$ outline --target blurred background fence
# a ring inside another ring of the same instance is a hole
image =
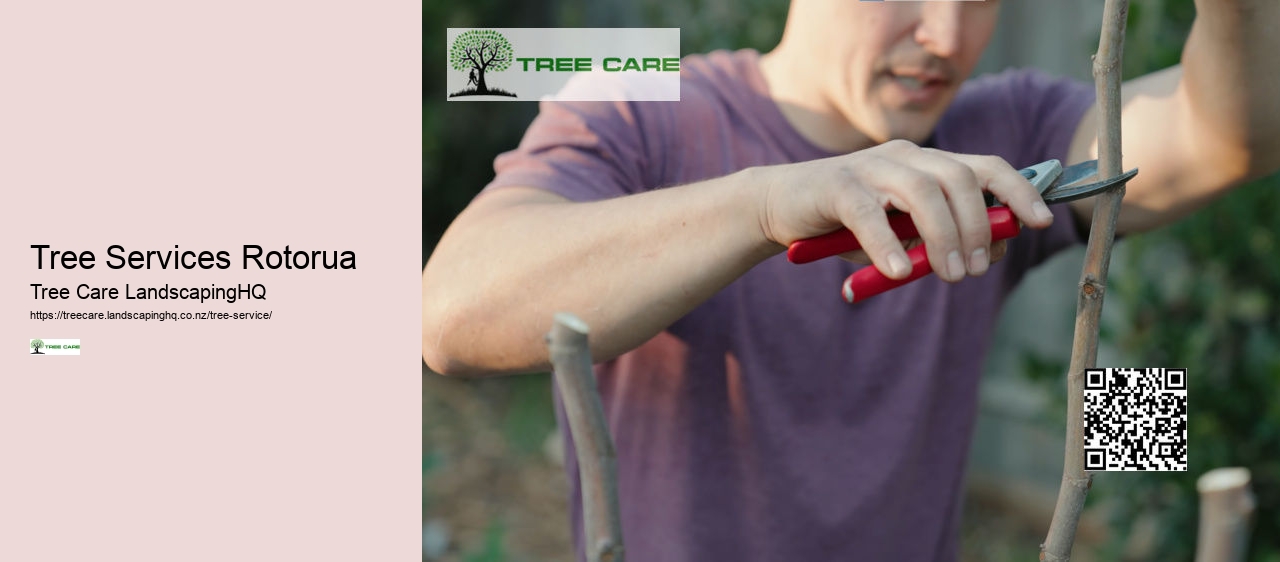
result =
[[[1194,478],[1215,466],[1244,466],[1252,469],[1258,505],[1249,559],[1280,562],[1280,271],[1280,181],[1273,177],[1238,190],[1191,218],[1161,231],[1125,239],[1118,247],[1111,271],[1099,366],[1189,368],[1189,473],[1105,473],[1096,478],[1077,552],[1077,560],[1192,560],[1197,508]],[[551,407],[547,374],[486,380],[456,380],[435,375],[424,368],[423,559],[471,562],[567,560],[569,553],[566,483],[559,464],[561,451]],[[1026,560],[1039,550],[1060,479],[1065,395],[1063,375],[1069,355],[1081,252],[1060,255],[1028,278],[1006,307],[984,377],[979,421],[970,463],[962,555],[968,560]],[[492,177],[492,157],[515,146],[537,110],[535,103],[447,103],[444,96],[446,27],[681,27],[682,54],[747,47],[766,51],[780,38],[787,0],[694,0],[678,3],[649,0],[475,0],[465,3],[424,2],[424,160],[423,263],[452,219]],[[1011,66],[1033,66],[1088,81],[1103,0],[1005,0],[1000,26],[978,70],[985,73]],[[1193,0],[1133,0],[1126,44],[1125,76],[1131,77],[1176,63],[1194,15]]]

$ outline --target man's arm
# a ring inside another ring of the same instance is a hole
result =
[[[903,246],[888,225],[887,206],[911,212],[928,247],[930,263],[941,278],[954,282],[986,271],[991,253],[990,228],[982,195],[984,188],[999,197],[1030,227],[1047,228],[1053,218],[1030,183],[1000,158],[952,154],[896,141],[847,155],[801,163],[753,168],[713,180],[588,203],[570,202],[557,195],[533,188],[511,187],[484,194],[455,220],[429,259],[423,274],[423,355],[429,367],[441,373],[470,375],[532,372],[549,367],[544,336],[556,311],[574,312],[590,326],[593,357],[599,363],[641,345],[761,261],[782,251],[790,242],[847,227],[855,233],[871,261],[888,276],[901,279],[911,271]]]
[[[1198,14],[1184,49],[1181,65],[1124,83],[1122,120],[1124,168],[1140,167],[1142,172],[1129,183],[1117,228],[1122,233],[1141,232],[1175,221],[1216,198],[1240,183],[1270,174],[1280,168],[1280,73],[1276,72],[1280,41],[1280,2],[1273,0],[1196,0]],[[1069,158],[1072,162],[1096,158],[1097,107],[1087,112],[1076,131]],[[1087,225],[1092,215],[1093,199],[1072,202],[1077,220]]]
[[[753,215],[753,196],[740,174],[702,183],[590,203],[574,203],[546,190],[514,186],[481,195],[449,228],[428,261],[423,278],[423,322],[424,358],[432,369],[445,374],[496,374],[547,369],[546,347],[542,338],[555,311],[572,311],[592,326],[591,342],[595,358],[610,358],[638,345],[778,249],[762,236],[754,220],[733,220]]]

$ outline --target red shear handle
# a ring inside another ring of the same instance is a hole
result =
[[[860,249],[860,244],[852,232],[846,228],[823,235],[796,241],[789,246],[787,254],[789,261],[795,264],[802,264]],[[890,226],[899,239],[906,240],[919,237],[918,231],[909,214],[892,214],[888,219]]]
[[[886,277],[874,266],[865,267],[855,272],[846,279],[842,287],[842,295],[845,301],[850,303],[859,302],[865,299],[911,282],[931,273],[926,246],[922,244],[911,249],[907,253],[912,265],[911,273],[905,278],[896,280]],[[988,208],[988,214],[991,226],[992,241],[1007,239],[1017,235],[1021,229],[1009,208],[1005,207]]]

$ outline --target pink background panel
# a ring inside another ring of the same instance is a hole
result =
[[[263,0],[204,3],[162,1],[6,2],[0,9],[0,184],[6,197],[0,211],[0,560],[41,561],[415,560],[420,558],[420,409],[421,5],[413,2],[316,2]],[[199,286],[261,283],[267,287],[266,301],[35,301],[29,283],[59,286]],[[106,251],[114,243],[131,250],[227,250],[233,263],[229,270],[108,269]],[[351,250],[357,255],[357,270],[244,270],[239,260],[243,243],[271,250]],[[30,311],[273,311],[267,321],[35,321]],[[37,270],[32,243],[96,254],[93,270]],[[29,338],[80,338],[81,356],[28,357]]]

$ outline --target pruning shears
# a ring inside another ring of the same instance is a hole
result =
[[[1097,173],[1097,160],[1086,161],[1064,168],[1058,160],[1049,160],[1020,170],[1020,174],[1031,182],[1038,191],[1046,204],[1060,203],[1093,196],[1124,183],[1136,175],[1139,170],[1133,169],[1116,177],[1094,182]],[[848,277],[841,288],[845,302],[854,303],[903,285],[932,273],[925,245],[921,244],[907,251],[912,267],[911,273],[903,279],[889,279],[873,266],[864,267]],[[798,265],[860,249],[860,243],[849,229],[843,229],[825,235],[796,241],[791,244],[787,252],[788,260]],[[988,213],[993,241],[1011,238],[1020,232],[1019,222],[1008,207],[995,205],[994,199],[987,194]],[[919,233],[909,214],[895,213],[889,216],[889,224],[900,240],[919,238]]]

